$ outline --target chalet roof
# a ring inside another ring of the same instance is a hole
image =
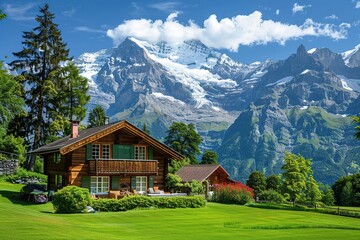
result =
[[[222,166],[217,164],[204,164],[200,165],[191,165],[183,166],[176,174],[181,177],[182,181],[185,182],[189,182],[193,180],[196,180],[202,182],[206,180],[209,177],[216,171],[220,171],[225,174],[229,176],[230,176]]]
[[[183,159],[184,157],[179,153],[165,145],[130,123],[126,121],[117,122],[111,123],[101,126],[85,129],[79,131],[79,136],[75,138],[71,138],[70,135],[60,139],[36,149],[28,154],[34,154],[41,155],[58,152],[63,155],[73,151],[79,148],[95,141],[118,130],[123,129],[128,132],[134,135],[141,137],[143,141],[156,148],[168,154],[172,157],[176,159]]]

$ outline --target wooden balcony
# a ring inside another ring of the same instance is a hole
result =
[[[89,166],[89,173],[98,175],[99,174],[106,174],[113,175],[130,173],[132,174],[136,173],[137,174],[158,174],[158,160],[146,160],[124,159],[97,159],[95,160],[88,160]]]

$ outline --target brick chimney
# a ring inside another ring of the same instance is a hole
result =
[[[71,138],[77,138],[79,136],[78,131],[79,121],[72,121],[71,124]]]

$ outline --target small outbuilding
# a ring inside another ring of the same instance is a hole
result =
[[[201,181],[199,182],[203,182],[206,180],[208,181],[210,186],[212,186],[216,184],[229,183],[234,183],[235,181],[231,179],[229,174],[228,173],[221,165],[217,164],[206,164],[202,165],[188,165],[183,167],[176,173],[182,180],[182,182],[190,182],[194,180]]]

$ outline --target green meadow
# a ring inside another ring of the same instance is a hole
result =
[[[55,214],[51,203],[39,205],[29,204],[19,200],[19,191],[22,186],[0,182],[0,239],[94,239],[98,240],[113,239],[168,239],[172,240],[213,239],[298,239],[347,239],[360,239],[360,219],[309,212],[252,208],[244,206],[209,203],[204,208],[194,209],[145,209],[111,213],[101,212],[82,214]]]

